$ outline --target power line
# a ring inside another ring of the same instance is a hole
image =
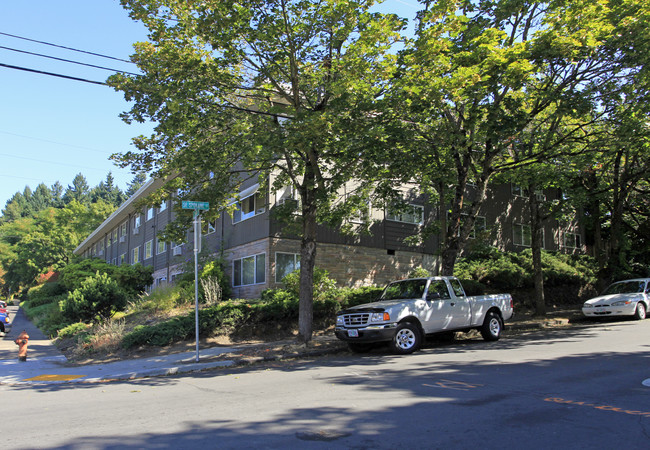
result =
[[[24,37],[3,32],[0,32],[0,35],[2,35],[24,40],[41,44],[55,47],[77,52],[91,55],[123,62],[134,64],[132,61],[114,57],[92,52],[87,51],[64,46],[47,42],[28,38]]]
[[[18,49],[2,46],[0,46],[0,49],[3,49],[16,52],[47,58],[64,62],[95,68],[114,72],[118,72],[127,74],[137,76],[137,74],[130,72],[119,70],[91,64],[66,59],[33,52]]]
[[[57,77],[71,80],[106,86],[106,83],[92,80],[60,74],[49,72],[42,71],[28,68],[0,63],[0,67],[4,67],[17,70]]]
[[[2,130],[0,130],[0,134],[4,134],[18,137],[23,138],[49,143],[63,146],[71,148],[76,148],[95,152],[100,153],[107,156],[111,154],[106,154],[106,151],[97,149],[65,143],[50,140],[41,138],[14,133]]]

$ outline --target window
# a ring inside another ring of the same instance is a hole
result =
[[[153,240],[150,240],[145,243],[144,258],[144,260],[151,258],[153,255]]]
[[[165,241],[157,240],[157,250],[156,254],[160,254],[165,252],[166,250],[166,243]]]
[[[118,228],[117,228],[113,230],[112,235],[112,239],[114,243],[117,243],[118,235]]]
[[[265,283],[265,253],[234,260],[233,263],[233,286],[242,286]]]
[[[202,234],[206,235],[209,234],[214,233],[216,230],[216,220],[212,221],[207,221],[202,223]]]
[[[477,234],[482,232],[486,230],[487,229],[486,222],[486,218],[482,216],[476,216],[474,223],[474,225],[470,233],[469,237],[473,239],[475,239]]]
[[[423,223],[424,211],[424,207],[419,205],[410,204],[403,208],[397,208],[393,211],[389,210],[386,216],[387,220],[405,223],[415,224],[422,225]]]
[[[147,216],[146,220],[148,221],[154,218],[155,212],[155,208],[153,207],[149,207],[147,210]]]
[[[111,234],[109,233],[106,239],[106,246],[107,250],[110,249],[110,248],[112,244]]]
[[[134,217],[133,228],[133,234],[138,234],[141,223],[142,218],[141,214],[139,214]]]
[[[233,214],[233,223],[237,223],[255,216],[266,211],[264,198],[261,193],[256,193],[243,199],[237,203],[237,208]]]
[[[120,266],[126,262],[126,253],[122,253],[120,256],[119,261]]]
[[[295,213],[299,213],[301,203],[297,192],[293,186],[284,186],[276,192],[276,204],[278,206],[290,203],[294,208],[296,210]]]
[[[459,280],[455,279],[450,279],[449,282],[454,292],[456,297],[464,297],[465,293]]]
[[[126,236],[127,232],[127,222],[125,221],[120,227],[120,236]]]
[[[532,242],[532,236],[531,229],[530,225],[514,224],[513,227],[513,239],[514,245],[530,247]]]
[[[570,233],[566,232],[568,233],[564,233],[563,239],[564,247],[569,248],[580,248],[581,246],[581,238],[580,234],[574,233]]]
[[[139,261],[140,263],[140,251],[139,247],[136,247],[132,249],[132,264],[137,264]]]
[[[511,184],[511,192],[513,196],[524,197],[528,197],[528,189],[522,186],[513,184],[512,186]]]
[[[276,253],[275,260],[275,281],[278,283],[282,282],[283,278],[287,275],[296,270],[300,268],[300,254],[282,253]]]
[[[112,265],[117,266],[118,264],[118,258],[113,258],[112,263]]]
[[[167,208],[167,201],[165,200],[163,200],[160,205],[159,208],[159,213],[165,211]]]

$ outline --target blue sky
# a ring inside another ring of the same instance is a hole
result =
[[[108,87],[7,68],[0,66],[0,209],[17,192],[28,186],[33,190],[41,181],[50,186],[58,180],[66,189],[78,172],[84,174],[90,186],[96,186],[111,171],[119,187],[124,189],[133,176],[128,169],[119,169],[107,158],[113,153],[129,151],[132,137],[152,132],[151,124],[126,125],[118,115],[129,108],[122,95]],[[12,1],[6,0],[0,3],[0,32],[128,60],[134,42],[146,40],[146,30],[142,25],[130,19],[117,0],[44,0]],[[103,82],[112,72],[48,59],[0,48],[0,63]],[[0,46],[72,60],[119,70],[135,72],[137,68],[132,64],[69,51],[0,34]],[[418,8],[416,0],[388,0],[382,8],[412,17]]]

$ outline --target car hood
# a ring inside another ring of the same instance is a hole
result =
[[[382,300],[370,303],[362,304],[351,307],[339,312],[339,314],[349,313],[370,312],[381,312],[388,308],[396,306],[407,303],[411,303],[420,299],[396,299],[394,300]]]
[[[638,300],[642,298],[642,294],[638,293],[625,293],[621,294],[615,294],[599,296],[591,299],[584,303],[594,305],[609,304],[619,301],[634,301]]]

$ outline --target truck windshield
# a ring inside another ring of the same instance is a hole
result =
[[[413,280],[406,280],[392,283],[387,286],[382,294],[381,300],[406,299],[422,298],[424,293],[427,281],[426,279],[417,279]]]

